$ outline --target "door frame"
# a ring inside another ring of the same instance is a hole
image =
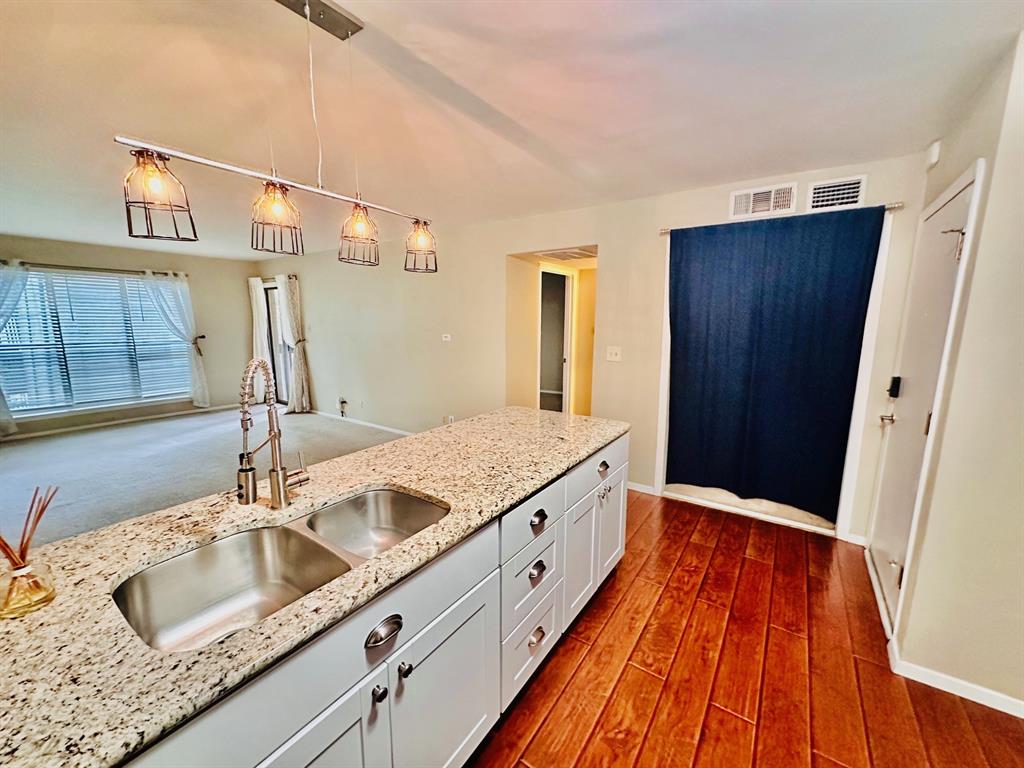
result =
[[[907,594],[912,593],[916,577],[918,541],[922,519],[930,504],[945,422],[946,411],[952,386],[952,374],[958,354],[974,261],[986,175],[986,161],[980,157],[954,182],[941,193],[919,216],[915,248],[924,225],[932,216],[970,185],[975,187],[968,208],[960,265],[956,279],[932,407],[932,418],[925,446],[908,537],[903,586],[900,588],[891,626],[887,626],[891,659],[897,651],[895,642],[906,621]],[[865,550],[868,567],[879,604],[879,610],[884,616],[886,611],[870,550]],[[869,525],[868,545],[873,538],[880,484],[876,484]],[[906,321],[905,317],[900,333],[900,349],[894,369],[898,370],[905,339]],[[880,456],[879,473],[885,458],[888,437],[887,433]]]
[[[537,356],[537,379],[536,390],[537,408],[540,408],[543,312],[543,273],[549,273],[565,277],[565,292],[563,330],[563,367],[562,384],[563,388],[562,413],[572,414],[575,405],[572,390],[572,367],[575,356],[576,332],[575,316],[577,281],[575,271],[560,268],[556,266],[541,262],[538,271]]]
[[[662,309],[662,339],[659,382],[655,464],[655,495],[670,497],[836,538],[863,546],[867,544],[867,538],[852,533],[853,501],[859,475],[863,469],[860,452],[867,424],[867,412],[872,368],[875,358],[881,311],[881,300],[884,293],[887,275],[893,218],[897,210],[886,210],[884,217],[866,315],[841,488],[834,530],[753,511],[732,505],[665,491],[666,486],[671,342],[669,307],[671,236],[666,237],[664,256],[664,285]]]

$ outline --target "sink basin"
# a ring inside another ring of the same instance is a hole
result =
[[[449,508],[399,491],[380,489],[366,492],[325,508],[309,516],[306,523],[316,534],[346,552],[368,559],[386,550],[443,518],[449,512]]]
[[[114,601],[136,633],[153,648],[166,651],[183,651],[205,646],[259,621],[349,570],[351,566],[340,557],[301,532],[285,527],[274,527],[244,531],[182,554],[139,572],[118,586],[113,594]]]

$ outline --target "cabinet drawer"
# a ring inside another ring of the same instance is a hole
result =
[[[535,540],[547,530],[552,528],[565,512],[565,476],[548,486],[505,514],[501,519],[501,562],[505,563],[528,544]]]
[[[155,744],[131,763],[132,768],[163,766],[170,768],[233,768],[256,765],[324,711],[343,694],[475,586],[498,566],[498,525],[491,524],[389,590],[223,700]],[[369,633],[386,618],[395,614],[401,615],[402,628],[391,638],[373,649],[364,647]]]
[[[563,570],[562,521],[559,520],[501,568],[501,602],[502,610],[501,633],[503,638],[509,635],[551,590],[552,586],[562,578]]]
[[[502,712],[506,709],[559,639],[563,622],[561,615],[563,581],[559,582],[502,644],[501,656],[502,672]]]
[[[609,478],[611,474],[628,460],[629,452],[629,437],[628,433],[595,453],[566,474],[566,507],[570,508],[601,483]]]

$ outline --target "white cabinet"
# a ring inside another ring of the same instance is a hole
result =
[[[606,482],[601,485],[596,494],[596,511],[598,524],[597,579],[599,583],[604,580],[622,557],[624,548],[626,501],[627,463],[612,474]]]
[[[388,768],[392,767],[390,714],[388,698],[390,694],[387,667],[382,665],[339,699],[260,764],[259,768]]]
[[[565,514],[564,596],[563,627],[568,627],[596,590],[597,584],[596,558],[598,529],[596,504],[597,498],[597,489],[589,493]]]
[[[500,713],[500,609],[500,582],[498,570],[491,575],[388,659],[393,765],[397,768],[418,768],[424,766],[460,766],[474,750],[497,720]]]

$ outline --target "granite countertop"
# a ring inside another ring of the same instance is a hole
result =
[[[51,605],[22,619],[0,621],[0,764],[7,766],[106,766],[118,763],[225,695],[321,631],[340,620],[630,429],[624,422],[518,408],[506,408],[311,466],[311,483],[295,491],[292,506],[280,512],[268,508],[266,480],[260,483],[261,502],[241,507],[230,493],[213,495],[40,547],[33,557],[55,568],[57,596]],[[447,517],[256,624],[209,646],[188,652],[168,653],[152,649],[133,632],[111,599],[112,590],[128,577],[154,563],[244,529],[284,523],[362,491],[380,486],[414,491],[443,500],[452,507]],[[231,474],[233,457],[225,457],[225,472]]]

